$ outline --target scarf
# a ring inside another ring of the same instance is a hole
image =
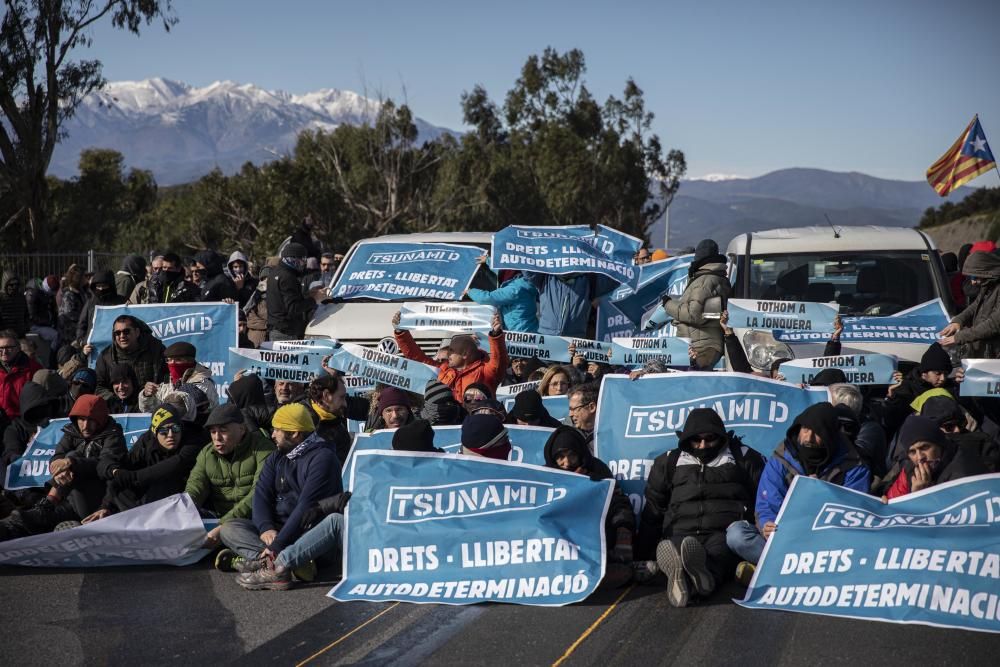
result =
[[[337,418],[339,416],[326,410],[322,406],[322,405],[314,401],[310,401],[311,406],[318,416],[321,421],[329,421]]]
[[[190,369],[194,368],[196,364],[192,361],[187,362],[175,362],[167,364],[172,384],[176,384],[182,381],[184,374]]]

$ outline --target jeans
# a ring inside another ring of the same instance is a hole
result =
[[[333,513],[326,517],[280,553],[276,559],[276,564],[293,569],[314,561],[324,555],[342,552],[343,538],[343,514]]]
[[[267,546],[262,541],[255,525],[251,520],[236,518],[223,523],[220,533],[220,538],[224,545],[244,558],[257,559]]]
[[[756,565],[759,561],[765,545],[766,541],[755,526],[742,519],[729,525],[726,532],[726,540],[728,548],[744,560]]]

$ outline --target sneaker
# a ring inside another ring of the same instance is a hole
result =
[[[671,605],[679,608],[687,606],[690,594],[687,579],[683,567],[680,555],[674,544],[669,540],[662,540],[659,544],[656,551],[656,558],[658,567],[667,577],[668,600]]]
[[[82,522],[74,520],[66,520],[68,521],[63,521],[58,524],[53,528],[53,532],[56,532],[66,530],[81,526]]]
[[[248,590],[288,590],[293,584],[291,570],[270,566],[261,568],[254,572],[242,573],[236,578],[239,585]]]
[[[656,561],[633,561],[632,566],[632,573],[633,571],[632,581],[636,583],[641,584],[651,581],[660,571],[657,565]]]
[[[715,589],[715,579],[707,567],[707,554],[702,544],[694,536],[687,536],[681,541],[680,555],[682,566],[693,582],[695,591],[702,597],[708,597]]]
[[[755,565],[747,561],[742,561],[737,565],[735,577],[738,582],[745,587],[749,587],[755,572]]]
[[[292,574],[295,580],[305,582],[311,582],[315,580],[317,575],[317,567],[314,561],[309,561],[308,563],[292,570]]]
[[[240,556],[230,549],[224,547],[216,556],[214,565],[217,570],[225,572],[232,572],[247,573],[254,572],[266,566],[266,560],[261,558],[250,559]]]

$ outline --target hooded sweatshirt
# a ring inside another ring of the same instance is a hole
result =
[[[5,471],[7,466],[23,455],[31,438],[35,435],[38,429],[47,425],[53,415],[54,408],[52,399],[46,392],[44,387],[29,380],[23,387],[20,396],[20,416],[14,419],[4,432],[4,447],[0,464],[0,480],[5,479]]]
[[[937,422],[921,415],[912,415],[904,422],[899,435],[899,445],[905,453],[915,443],[921,441],[934,443],[940,447],[942,457],[932,464],[932,485],[980,474],[986,474],[988,471],[980,458],[967,449],[961,448],[941,431]],[[886,494],[890,499],[906,495],[911,492],[915,465],[908,457],[900,473]]]
[[[119,467],[128,455],[121,426],[110,416],[105,401],[96,395],[85,395],[78,398],[70,412],[70,421],[63,429],[63,435],[51,460],[70,459],[74,478],[67,500],[80,518],[85,517],[98,509],[106,490],[106,482],[111,479],[113,469]],[[98,432],[90,437],[85,437],[78,428],[75,417],[89,417],[99,422]]]
[[[977,277],[983,281],[976,296],[963,311],[951,320],[962,326],[955,336],[955,342],[963,347],[963,358],[1000,358],[1000,257],[991,252],[972,252],[966,261],[962,271],[968,276]]]
[[[0,280],[0,319],[5,329],[12,329],[21,339],[29,331],[30,327],[29,311],[24,286],[16,275],[8,271],[4,271]],[[7,284],[12,281],[17,281],[20,285],[13,294],[7,294]]]
[[[243,285],[236,290],[238,295],[237,300],[241,309],[245,307],[248,302],[255,292],[258,284],[258,279],[249,273],[249,262],[245,254],[239,251],[234,251],[230,256],[227,265],[227,275],[233,279],[233,266],[234,262],[240,261],[244,263],[245,267],[245,272],[243,275]]]
[[[230,277],[225,274],[222,255],[210,250],[202,250],[194,256],[195,262],[202,264],[206,269],[205,281],[201,290],[200,301],[207,302],[216,302],[225,299],[237,299],[238,295],[235,285]]]
[[[123,261],[122,268],[115,275],[115,287],[118,294],[127,298],[132,294],[137,284],[146,279],[146,263],[143,257],[139,255],[129,255]]]
[[[114,394],[107,400],[110,412],[113,414],[124,414],[138,411],[138,397],[142,388],[139,384],[134,370],[131,365],[123,363],[115,365],[112,369],[110,375],[110,383],[113,391],[114,384],[126,379],[131,383],[132,389],[131,393],[123,399]]]
[[[121,296],[116,290],[114,276],[111,271],[105,270],[96,272],[92,281],[92,285],[104,284],[110,285],[111,289],[103,293],[95,289],[84,307],[77,325],[76,340],[86,341],[93,323],[96,306],[109,306],[125,304],[128,295]]]
[[[230,401],[240,409],[244,418],[244,424],[252,431],[263,431],[269,435],[271,431],[271,412],[268,407],[263,385],[259,376],[255,374],[245,374],[228,386],[228,394]]]

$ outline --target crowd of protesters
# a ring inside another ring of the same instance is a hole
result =
[[[434,357],[425,353],[395,315],[391,323],[402,356],[437,367],[437,376],[420,395],[381,385],[368,396],[349,396],[341,374],[328,366],[312,383],[264,382],[256,375],[237,375],[222,396],[192,343],[161,344],[143,320],[127,314],[114,320],[109,346],[96,350],[86,342],[96,306],[227,301],[240,305],[240,347],[302,338],[317,304],[324,301],[340,256],[325,252],[310,236],[308,222],[258,271],[239,249],[226,256],[206,249],[185,261],[175,253],[127,257],[119,271],[96,271],[91,277],[74,264],[64,274],[27,281],[4,273],[0,306],[0,428],[4,428],[2,468],[21,456],[38,430],[55,418],[69,417],[50,464],[51,482],[40,490],[4,491],[0,517],[0,540],[70,528],[185,491],[205,516],[220,520],[205,538],[219,569],[238,573],[238,583],[248,589],[285,589],[337,561],[343,538],[342,514],[351,497],[341,484],[341,469],[353,442],[347,420],[363,421],[367,429],[395,429],[391,446],[402,451],[435,452],[433,425],[461,426],[461,454],[506,460],[512,448],[505,424],[552,428],[544,449],[546,465],[601,480],[614,478],[608,466],[593,455],[601,376],[613,371],[641,375],[711,369],[725,355],[732,370],[780,379],[777,360],[769,372],[754,371],[728,323],[725,301],[731,295],[725,260],[712,240],[697,244],[684,294],[663,300],[663,308],[690,343],[690,365],[674,369],[654,360],[641,368],[615,368],[574,355],[571,362],[545,366],[536,359],[508,357],[504,330],[586,337],[595,300],[616,286],[589,274],[564,276],[501,271],[494,290],[468,290],[469,299],[497,307],[484,351],[473,336],[458,335],[444,342]],[[654,459],[638,521],[627,497],[617,488],[606,519],[610,561],[628,570],[636,581],[666,581],[669,602],[677,607],[707,596],[734,576],[745,584],[777,526],[776,517],[795,475],[806,475],[888,499],[1000,467],[1000,418],[990,399],[963,399],[957,390],[963,378],[953,359],[1000,357],[1000,255],[983,242],[950,261],[951,284],[959,311],[916,365],[897,374],[892,386],[864,390],[848,383],[841,371],[823,371],[812,384],[827,387],[829,399],[798,414],[773,453],[766,458],[743,443],[712,409],[692,409],[678,435],[678,447]],[[114,413],[149,412],[150,427],[129,450]],[[534,381],[538,386],[518,393],[509,412],[497,398],[498,387]],[[562,422],[548,414],[544,397],[567,396],[569,414]],[[663,259],[666,253],[641,249],[636,264]],[[839,320],[825,353],[840,353]],[[94,370],[86,365],[89,354],[98,355]]]

